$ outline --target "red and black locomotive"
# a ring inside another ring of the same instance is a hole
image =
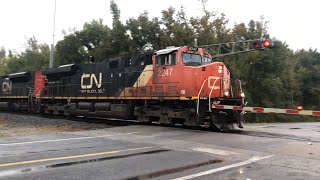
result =
[[[202,48],[185,46],[183,47],[170,47],[155,52],[108,59],[99,63],[77,64],[70,64],[35,72],[21,72],[1,77],[0,108],[6,110],[42,113],[62,114],[70,116],[101,117],[105,118],[109,117],[125,119],[136,119],[143,122],[157,122],[163,124],[182,124],[188,126],[200,126],[213,127],[222,130],[233,128],[235,124],[242,129],[241,111],[235,110],[219,110],[212,108],[213,103],[218,104],[242,106],[244,101],[244,96],[239,79],[235,83],[231,83],[230,73],[225,65],[221,62],[212,62],[212,56]]]

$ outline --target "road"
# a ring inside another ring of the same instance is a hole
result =
[[[131,180],[154,179],[173,179],[177,180],[196,179],[243,180],[268,179],[272,180],[279,179],[299,179],[303,180],[310,179],[320,179],[320,123],[294,123],[290,124],[276,124],[254,125],[247,126],[244,130],[231,133],[222,133],[175,127],[151,126],[142,125],[116,126],[104,129],[25,136],[0,138],[0,179],[60,179],[108,179]]]

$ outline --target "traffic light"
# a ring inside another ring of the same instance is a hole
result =
[[[275,45],[273,41],[269,39],[264,38],[261,40],[256,40],[254,44],[255,49],[258,50],[264,50],[266,48],[270,48],[270,49],[275,47]]]

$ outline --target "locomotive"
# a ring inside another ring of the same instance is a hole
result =
[[[154,122],[162,124],[179,124],[187,126],[198,126],[215,128],[222,131],[237,128],[242,128],[242,110],[213,109],[215,104],[244,106],[244,93],[241,87],[241,80],[231,82],[230,73],[223,62],[212,62],[212,57],[204,48],[187,46],[182,47],[170,47],[151,53],[146,53],[108,59],[98,63],[76,64],[69,64],[41,71],[16,73],[1,77],[0,106],[1,110],[19,111],[70,116],[78,116],[104,118],[135,119],[142,122]]]

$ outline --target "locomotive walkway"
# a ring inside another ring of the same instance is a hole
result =
[[[137,125],[117,126],[105,129],[70,132],[52,134],[0,138],[0,179],[120,179],[124,180],[153,179],[173,179],[177,180],[194,179],[273,179],[320,179],[320,123],[293,123],[291,124],[271,124],[246,126],[244,130],[231,133],[224,133],[169,127]]]

